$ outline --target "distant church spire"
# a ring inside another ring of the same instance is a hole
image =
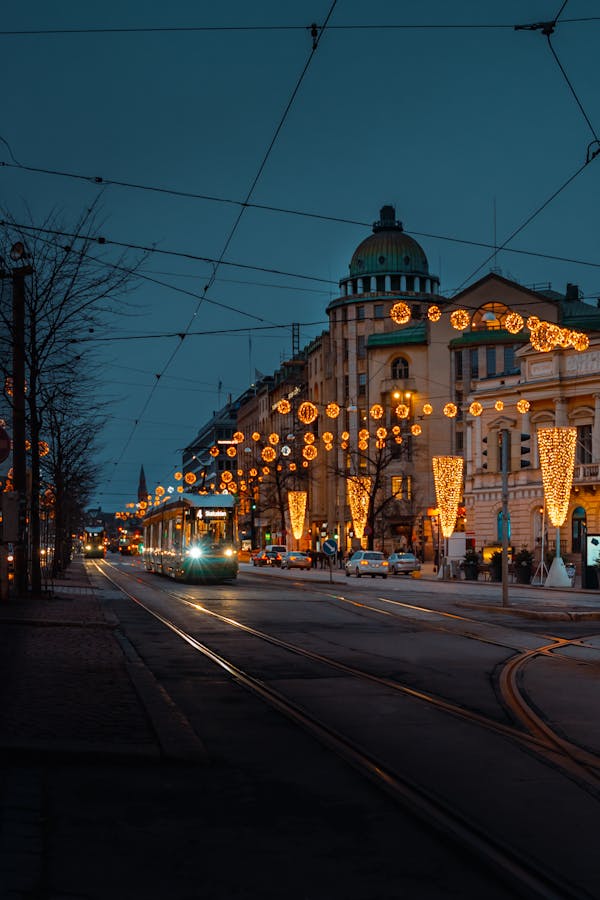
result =
[[[147,501],[148,490],[147,489],[146,480],[143,466],[142,464],[140,471],[139,483],[138,488],[138,501],[143,502]]]

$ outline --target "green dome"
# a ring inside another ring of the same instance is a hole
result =
[[[384,206],[381,211],[381,217],[379,222],[374,223],[373,234],[361,242],[353,254],[350,264],[350,277],[369,275],[401,273],[405,274],[428,275],[429,271],[427,257],[418,242],[404,233],[402,223],[396,220],[394,206]]]

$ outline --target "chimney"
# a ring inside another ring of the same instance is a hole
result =
[[[579,288],[577,284],[567,283],[566,288],[565,299],[568,301],[575,301],[579,300]]]

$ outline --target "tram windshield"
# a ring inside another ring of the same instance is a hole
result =
[[[187,545],[194,543],[210,544],[215,545],[233,542],[233,521],[230,511],[223,509],[197,509],[189,511],[186,517],[186,525],[185,532]]]

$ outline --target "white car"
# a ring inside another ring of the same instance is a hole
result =
[[[355,552],[345,565],[346,576],[355,575],[358,579],[363,575],[369,575],[372,577],[380,576],[384,578],[388,576],[389,565],[382,552],[377,551],[361,550]]]

